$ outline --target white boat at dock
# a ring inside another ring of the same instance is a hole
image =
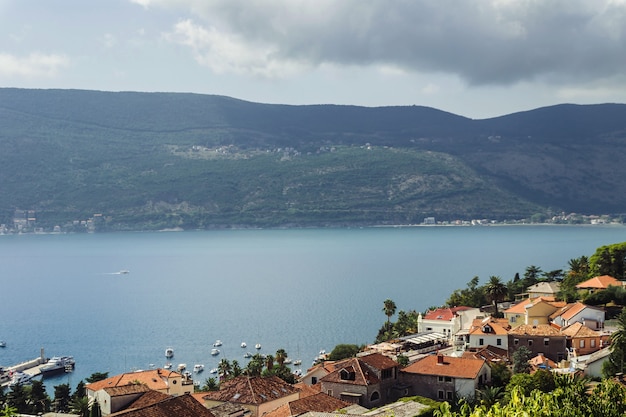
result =
[[[63,356],[59,357],[53,357],[48,360],[45,364],[40,367],[40,371],[43,375],[58,372],[65,371],[70,371],[74,368],[75,362],[74,358],[71,356]]]
[[[194,373],[199,373],[203,371],[204,369],[204,365],[202,364],[195,364],[193,369]]]
[[[13,372],[9,386],[24,385],[32,384],[31,383],[34,376],[30,374],[19,371],[15,371],[17,372]]]

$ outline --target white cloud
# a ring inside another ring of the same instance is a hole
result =
[[[8,54],[0,54],[0,75],[12,77],[25,77],[29,78],[44,77],[53,77],[57,74],[59,70],[68,66],[70,62],[66,56],[62,55],[33,53],[25,57],[19,57]]]

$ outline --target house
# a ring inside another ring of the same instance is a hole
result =
[[[477,317],[482,315],[479,309],[464,306],[459,307],[445,308],[438,308],[427,312],[423,317],[421,313],[418,316],[418,333],[436,332],[445,334],[451,343],[454,334],[463,329],[468,329],[473,320]]]
[[[437,400],[454,400],[456,396],[461,397],[474,397],[475,391],[491,380],[491,370],[486,361],[481,359],[459,358],[438,354],[428,356],[402,369],[402,381],[410,387],[411,395],[417,395]]]
[[[609,335],[590,329],[580,322],[577,322],[561,330],[561,333],[567,336],[567,347],[569,351],[573,356],[588,355],[601,349],[607,345],[609,341]]]
[[[530,298],[522,301],[505,310],[503,313],[509,324],[512,328],[524,324],[536,325],[549,323],[549,316],[560,308],[564,307],[567,303],[559,301],[555,301],[554,297],[539,297],[537,298]]]
[[[307,385],[314,385],[318,383],[320,379],[334,371],[334,361],[323,361],[318,363],[309,369],[305,375],[299,381]]]
[[[597,276],[576,285],[577,290],[585,291],[583,290],[589,291],[589,293],[593,293],[598,291],[605,290],[610,286],[622,286],[622,282],[613,277],[606,275]]]
[[[98,401],[103,415],[112,413],[120,409],[131,401],[137,398],[147,390],[157,391],[172,396],[176,396],[186,394],[193,392],[193,382],[185,378],[179,373],[174,371],[159,369],[140,371],[120,374],[103,380],[91,383],[86,385],[86,393],[89,401]]]
[[[566,327],[578,322],[582,323],[587,327],[598,330],[604,328],[605,317],[606,315],[603,309],[586,305],[580,302],[576,302],[574,303],[570,303],[554,312],[550,317],[550,321],[560,327]]]
[[[549,370],[558,368],[558,365],[553,361],[546,357],[541,353],[536,356],[528,361],[531,368],[531,373],[540,369],[545,370]]]
[[[550,297],[556,297],[560,289],[560,282],[554,281],[548,282],[540,282],[530,286],[527,289],[527,298]]]
[[[464,351],[461,357],[466,358],[481,359],[486,361],[490,366],[502,363],[508,365],[510,361],[509,362],[508,350],[489,345],[483,348],[473,351]]]
[[[508,343],[509,357],[513,356],[514,352],[522,346],[527,347],[531,352],[533,357],[542,354],[555,362],[559,362],[567,357],[567,336],[561,333],[559,329],[548,324],[544,324],[532,325],[524,324],[511,329],[508,335]]]
[[[333,371],[321,379],[321,392],[350,403],[355,403],[367,408],[380,406],[400,397],[403,393],[397,391],[402,389],[398,386],[398,363],[378,352],[367,355],[336,362]]]
[[[592,378],[599,378],[603,376],[602,369],[604,362],[608,361],[611,351],[611,347],[606,347],[591,354],[582,361],[577,362],[577,368],[582,368],[585,376]]]
[[[508,331],[511,327],[506,318],[500,319],[489,316],[489,317],[482,319],[475,319],[467,333],[466,348],[471,349],[478,349],[483,348],[486,346],[495,346],[504,349],[508,349]]]
[[[122,411],[111,414],[111,416],[120,417],[216,417],[211,412],[196,401],[192,396],[187,394],[174,397],[168,396],[156,402],[152,402],[142,403],[140,398],[137,403],[132,403],[129,407]]]
[[[259,417],[270,411],[271,411],[300,398],[299,390],[276,376],[264,377],[239,376],[232,379],[221,382],[219,391],[208,392],[202,397],[203,405],[209,409],[227,402],[230,402],[242,406],[249,410],[251,417]]]

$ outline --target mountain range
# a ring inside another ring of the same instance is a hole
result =
[[[100,230],[138,230],[179,228],[354,226],[421,223],[427,216],[446,221],[480,218],[503,220],[568,213],[622,215],[626,206],[626,104],[573,105],[563,104],[478,121],[425,106],[371,107],[328,105],[281,105],[254,103],[223,96],[177,93],[109,92],[78,90],[45,90],[0,88],[0,223],[12,225],[17,210],[32,210],[39,228],[68,227],[83,219],[97,219]]]

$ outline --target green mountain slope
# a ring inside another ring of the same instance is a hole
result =
[[[473,120],[426,107],[287,106],[252,103],[221,96],[165,93],[114,93],[93,91],[0,89],[0,222],[10,224],[16,209],[35,210],[38,226],[49,227],[101,215],[98,227],[103,230],[189,228],[397,224],[418,223],[430,215],[442,220],[481,218],[513,219],[551,210],[602,213],[621,213],[626,202],[624,152],[626,105],[558,106],[486,120]]]

